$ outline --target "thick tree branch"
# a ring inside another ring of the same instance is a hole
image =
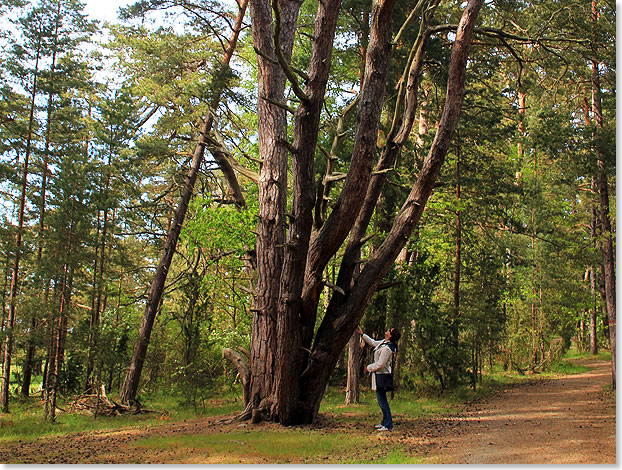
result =
[[[369,182],[376,151],[378,127],[386,85],[386,81],[392,48],[391,41],[391,17],[394,4],[394,0],[374,2],[371,20],[370,39],[367,53],[365,71],[357,115],[355,135],[351,163],[343,189],[328,219],[313,236],[310,244],[305,282],[304,305],[305,314],[312,315],[319,295],[323,269],[330,258],[342,244],[355,221]]]
[[[334,179],[332,179],[335,162],[338,158],[337,154],[337,150],[343,138],[347,135],[344,131],[345,127],[345,121],[347,117],[355,108],[359,101],[360,95],[356,95],[353,101],[346,106],[342,111],[337,121],[330,152],[326,152],[323,148],[319,147],[327,159],[327,165],[324,177],[318,186],[315,210],[314,222],[314,226],[317,230],[321,227],[326,217],[330,192]]]
[[[280,6],[278,0],[272,0],[272,7],[275,15],[274,38],[274,48],[277,59],[291,85],[293,93],[304,103],[309,103],[309,97],[304,92],[300,86],[294,72],[289,63],[286,59],[283,53],[280,40],[281,28],[281,15]]]

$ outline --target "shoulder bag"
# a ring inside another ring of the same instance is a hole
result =
[[[387,391],[393,391],[394,389],[393,377],[392,373],[375,373],[376,383],[376,388]]]

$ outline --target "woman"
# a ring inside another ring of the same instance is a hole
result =
[[[391,431],[393,427],[392,417],[385,389],[376,386],[376,373],[392,373],[391,366],[391,359],[393,354],[397,352],[397,342],[402,334],[394,327],[386,331],[384,336],[384,340],[375,340],[364,334],[360,326],[357,326],[357,331],[366,343],[374,348],[374,362],[368,365],[366,370],[372,374],[372,390],[376,390],[377,400],[383,414],[382,424],[375,426],[380,431]]]

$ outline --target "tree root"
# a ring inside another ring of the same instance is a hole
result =
[[[252,417],[253,413],[252,403],[249,402],[243,411],[235,416],[231,418],[226,418],[218,421],[214,424],[232,424],[239,423],[244,421],[248,421]]]

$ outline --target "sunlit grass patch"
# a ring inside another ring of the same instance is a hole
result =
[[[311,431],[287,428],[276,430],[254,430],[171,436],[161,436],[141,439],[134,442],[135,447],[157,451],[174,449],[185,455],[189,455],[188,449],[192,449],[192,454],[201,454],[205,462],[234,463],[259,463],[266,461],[274,463],[334,461],[339,458],[353,453],[365,445],[366,437],[361,435],[338,432],[327,433],[315,430]]]
[[[547,371],[541,374],[545,376],[550,375],[568,375],[582,373],[586,372],[590,370],[589,368],[583,365],[576,364],[566,361],[561,361],[552,365]]]
[[[96,431],[114,430],[127,428],[152,426],[168,420],[168,416],[156,415],[133,415],[114,417],[99,416],[96,420],[91,416],[59,412],[54,423],[44,420],[43,415],[43,406],[40,402],[26,407],[22,402],[21,406],[15,403],[11,408],[11,413],[5,414],[0,414],[0,442],[6,442],[18,440],[29,441],[43,437],[57,437],[72,433],[86,433]]]
[[[596,355],[592,355],[589,351],[581,351],[575,347],[571,347],[566,353],[562,359],[581,359],[604,360],[611,360],[611,352],[608,350],[600,350]]]
[[[598,354],[594,355],[587,351],[581,351],[574,347],[567,351],[562,360],[552,365],[544,375],[568,375],[582,373],[589,371],[590,368],[582,364],[577,364],[572,361],[574,360],[580,359],[597,360],[611,360],[611,352],[606,350],[601,350]]]
[[[55,424],[45,421],[43,417],[43,401],[38,397],[33,397],[26,399],[13,399],[10,408],[11,413],[0,413],[0,442],[6,442],[18,440],[30,441],[42,437],[56,437],[72,433],[85,433],[97,431],[118,430],[134,428],[145,428],[165,423],[226,414],[241,410],[243,406],[236,396],[228,396],[206,401],[205,405],[199,411],[190,406],[183,407],[178,405],[178,398],[169,396],[151,397],[148,402],[148,407],[156,412],[141,414],[124,414],[112,417],[100,415],[96,418],[91,415],[58,411]],[[69,410],[68,402],[61,400],[58,405],[60,409]]]
[[[418,457],[409,455],[399,446],[394,449],[387,455],[374,460],[368,463],[379,464],[419,464],[423,463],[423,459]]]

